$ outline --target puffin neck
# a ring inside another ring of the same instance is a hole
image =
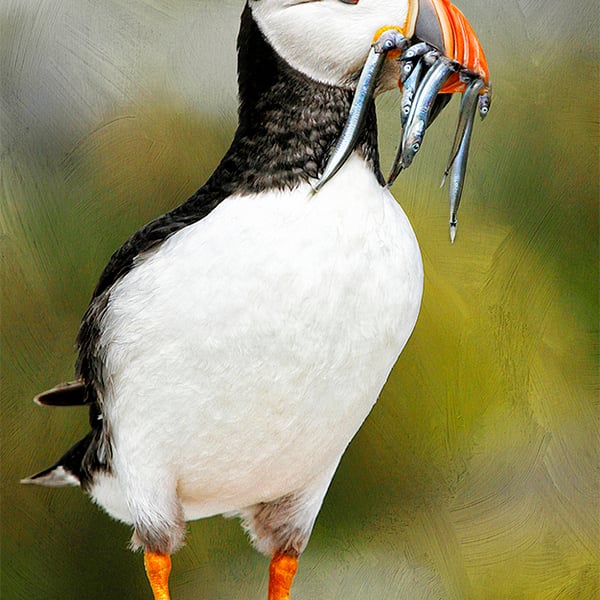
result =
[[[265,38],[255,21],[247,5],[242,15],[238,46],[239,124],[231,146],[205,187],[206,191],[221,191],[227,194],[240,193],[256,193],[274,188],[289,189],[320,176],[344,128],[352,100],[353,90],[318,82],[297,71],[280,57]],[[370,100],[364,130],[356,147],[382,183],[377,146],[377,128],[374,102]]]

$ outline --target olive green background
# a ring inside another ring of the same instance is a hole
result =
[[[598,285],[598,7],[590,0],[570,5],[558,0],[458,1],[475,28],[488,54],[494,87],[493,107],[485,122],[476,122],[456,244],[448,243],[447,191],[438,189],[459,108],[456,98],[432,127],[412,168],[400,176],[392,191],[410,217],[421,244],[426,274],[424,300],[419,322],[374,411],[346,453],[323,506],[294,587],[294,599],[592,599],[598,597]],[[81,409],[41,409],[30,401],[35,393],[72,377],[75,333],[99,273],[113,251],[139,226],[186,199],[206,179],[229,144],[236,123],[235,38],[242,1],[174,0],[7,0],[0,5],[2,297],[1,599],[149,599],[141,558],[127,551],[128,528],[111,520],[77,490],[19,486],[18,479],[49,465],[87,430],[87,415]],[[252,550],[237,522],[219,517],[190,524],[187,546],[173,558],[172,599],[265,599],[268,560]],[[399,133],[399,94],[393,91],[378,101],[384,169],[390,163]]]

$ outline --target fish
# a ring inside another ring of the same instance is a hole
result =
[[[373,96],[378,76],[381,71],[387,54],[390,50],[399,48],[404,49],[407,41],[397,29],[386,29],[372,45],[358,82],[345,127],[320,178],[313,186],[314,192],[318,192],[339,170],[343,165],[354,149],[362,131],[368,103]]]
[[[479,92],[486,83],[479,78],[473,80],[463,94],[459,115],[459,122],[455,137],[456,150],[454,154],[454,144],[451,153],[447,173],[449,169],[449,197],[450,213],[449,230],[451,243],[454,243],[457,227],[457,214],[462,194],[468,158],[470,143],[474,120],[478,105]]]
[[[402,169],[408,168],[412,162],[421,145],[429,119],[432,107],[439,92],[446,82],[457,70],[457,65],[441,55],[423,78],[419,86],[406,121],[400,151],[400,165]],[[398,156],[394,163],[397,163]]]

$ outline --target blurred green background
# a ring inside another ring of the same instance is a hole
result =
[[[393,192],[411,219],[421,244],[426,272],[425,296],[419,322],[374,411],[346,453],[322,509],[296,581],[294,599],[591,599],[599,597],[598,374],[598,6],[593,0],[570,5],[559,0],[458,1],[476,29],[489,57],[495,100],[487,120],[476,124],[456,244],[448,243],[446,191],[438,189],[458,111],[456,99],[433,126],[413,167],[398,179]],[[236,124],[235,37],[243,1],[173,0],[5,0],[0,6],[1,124],[2,322],[1,599],[149,599],[141,558],[127,551],[128,528],[112,521],[76,490],[20,487],[17,480],[50,464],[88,429],[85,411],[40,409],[30,401],[35,393],[72,377],[76,329],[103,265],[124,239],[145,222],[185,200],[209,175],[230,142]],[[251,549],[236,521],[217,518],[191,523],[186,547],[174,558],[173,600],[190,598],[265,599],[268,561]],[[378,101],[384,170],[391,160],[398,135],[399,93],[390,93]]]

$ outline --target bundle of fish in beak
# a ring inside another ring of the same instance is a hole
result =
[[[483,118],[488,114],[491,101],[491,86],[486,58],[480,43],[470,24],[458,8],[446,0],[412,0],[407,21],[404,27],[389,27],[377,32],[359,80],[346,126],[321,177],[314,187],[317,192],[342,166],[353,150],[361,133],[367,106],[374,93],[378,77],[386,58],[394,54],[400,63],[399,87],[402,93],[400,116],[402,130],[401,139],[387,181],[390,186],[403,169],[407,169],[412,163],[423,142],[425,131],[449,101],[453,93],[462,93],[456,131],[441,186],[449,179],[450,239],[454,242],[457,225],[457,214],[462,194],[471,137],[476,111]]]

